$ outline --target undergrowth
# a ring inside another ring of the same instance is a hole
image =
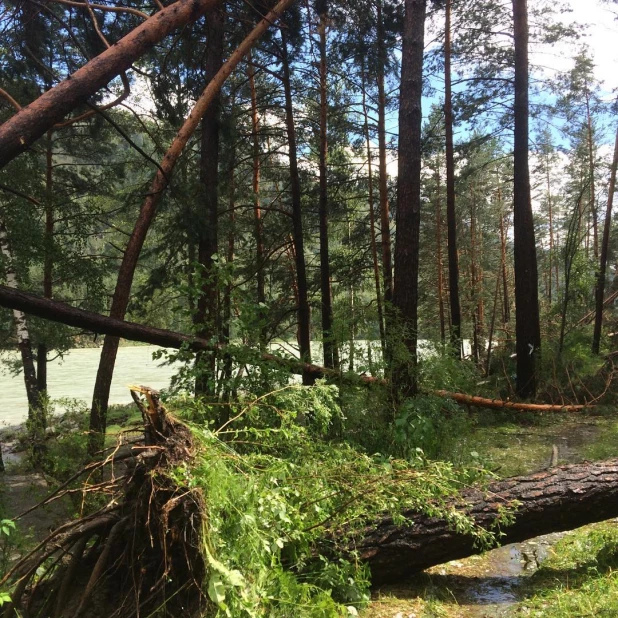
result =
[[[589,616],[612,618],[618,615],[618,527],[615,521],[611,521],[586,527],[565,537],[556,544],[550,557],[530,579],[528,584],[529,598],[518,605],[514,612],[517,617],[552,618],[579,617]]]
[[[366,524],[388,514],[404,525],[403,513],[409,509],[448,518],[454,528],[474,536],[476,543],[487,548],[494,542],[494,534],[475,528],[470,520],[447,504],[465,485],[487,478],[483,470],[473,467],[459,469],[449,462],[428,460],[420,448],[413,449],[404,460],[385,454],[368,454],[357,444],[331,438],[333,432],[345,431],[345,419],[338,404],[334,387],[322,383],[312,390],[292,385],[259,397],[247,397],[230,411],[231,422],[217,433],[203,420],[219,413],[189,399],[175,404],[184,417],[193,421],[192,432],[198,447],[195,459],[174,469],[174,480],[182,486],[201,489],[207,505],[204,521],[204,552],[210,571],[207,584],[208,595],[218,609],[217,616],[244,617],[330,617],[355,614],[368,601],[369,575],[354,553],[354,539]]]

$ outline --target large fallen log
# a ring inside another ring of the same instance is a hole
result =
[[[545,534],[572,529],[618,516],[618,458],[604,462],[588,463],[558,467],[527,476],[514,477],[492,483],[485,490],[469,489],[462,493],[457,508],[474,518],[477,525],[485,529],[491,529],[503,509],[517,504],[512,525],[501,528],[501,545],[519,542]],[[414,573],[435,565],[469,556],[482,551],[474,546],[472,538],[453,531],[446,521],[413,513],[406,513],[408,524],[401,525],[388,518],[366,529],[354,545],[361,559],[369,565],[374,583],[389,583],[401,580]]]

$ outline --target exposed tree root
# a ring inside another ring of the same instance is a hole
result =
[[[192,457],[193,450],[190,432],[184,425],[170,417],[159,403],[154,391],[141,387],[140,391],[146,395],[148,406],[141,406],[146,426],[144,442],[123,453],[121,448],[105,460],[86,467],[89,472],[103,472],[113,466],[107,488],[112,493],[109,502],[95,513],[65,524],[53,532],[5,576],[2,585],[12,588],[12,603],[2,610],[2,618],[45,616],[52,618],[128,618],[152,615],[158,608],[165,608],[165,616],[189,618],[200,615],[207,602],[201,591],[205,568],[201,545],[204,505],[202,496],[195,490],[180,486],[169,477],[169,469]]]

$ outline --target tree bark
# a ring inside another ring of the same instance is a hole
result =
[[[451,339],[454,353],[459,359],[461,356],[461,311],[459,293],[459,266],[458,261],[456,207],[453,129],[452,82],[451,59],[451,16],[452,0],[446,0],[446,7],[444,60],[445,92],[444,114],[445,118],[446,178],[447,224],[450,310],[451,316]]]
[[[177,160],[227,78],[256,42],[268,28],[295,0],[281,0],[274,9],[258,24],[233,53],[205,89],[177,134],[163,159],[143,204],[124,253],[118,276],[110,313],[110,317],[122,320],[125,315],[129,300],[132,283],[139,256],[147,234],[156,212],[156,208],[161,197],[168,185]],[[116,337],[106,337],[104,343],[94,389],[90,420],[89,454],[95,454],[101,447],[105,430],[109,394],[119,341]]]
[[[308,299],[308,288],[306,272],[302,215],[300,174],[299,176],[297,149],[296,131],[294,117],[287,35],[285,28],[281,28],[282,41],[281,46],[282,76],[285,98],[285,110],[289,160],[294,252],[298,294],[298,325],[300,358],[306,363],[311,363],[310,332],[310,307]],[[303,384],[310,385],[314,383],[315,379],[311,374],[303,372]]]
[[[220,96],[219,91],[213,98],[201,121],[201,134],[200,145],[198,211],[195,223],[198,231],[198,258],[201,284],[197,301],[197,311],[193,318],[199,336],[205,339],[218,340],[219,310],[219,289],[213,257],[218,253],[218,226],[219,168]],[[224,40],[224,12],[220,9],[209,12],[206,17],[207,27],[207,41],[204,64],[204,76],[207,83],[214,79],[223,66]],[[215,392],[216,374],[216,357],[214,353],[203,352],[196,355],[196,369],[195,392],[196,396],[213,396]]]
[[[492,483],[485,490],[473,489],[464,491],[453,505],[460,511],[474,518],[476,525],[484,529],[491,529],[503,508],[518,503],[513,524],[500,527],[502,545],[525,540],[549,533],[568,530],[618,516],[618,459],[604,462],[577,464],[550,469],[527,476],[514,477]],[[354,547],[359,553],[359,557],[370,566],[374,585],[399,581],[414,573],[438,564],[480,553],[480,549],[474,547],[472,537],[454,532],[446,521],[409,512],[405,514],[408,521],[403,524],[394,524],[391,518],[386,518],[366,530]]]
[[[596,306],[595,315],[595,321],[592,346],[592,352],[599,355],[603,316],[604,296],[607,262],[613,204],[613,200],[615,192],[618,161],[618,131],[617,131],[609,185],[608,190],[607,206],[605,218],[600,261],[599,269],[597,276],[595,295]]]
[[[535,237],[531,202],[529,164],[529,124],[528,23],[527,0],[513,0],[515,54],[514,161],[514,240],[517,374],[517,394],[523,398],[532,397],[536,391],[536,361],[540,351],[541,342],[538,294],[538,280]]]
[[[113,79],[130,68],[132,64],[171,32],[198,19],[202,15],[220,3],[220,0],[178,0],[154,15],[59,84],[46,92],[26,107],[22,109],[0,126],[0,169],[29,147],[69,113],[106,85]]]
[[[425,18],[426,14],[426,0],[406,0],[403,39],[399,123],[399,148],[397,200],[394,291],[393,298],[395,329],[388,329],[389,337],[395,335],[403,340],[409,356],[406,360],[398,354],[392,368],[393,385],[403,396],[414,395],[418,392],[417,374],[417,348],[419,247],[421,196],[421,160],[422,86]]]

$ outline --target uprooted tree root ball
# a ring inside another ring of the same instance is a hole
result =
[[[208,603],[202,592],[205,569],[202,547],[202,522],[204,503],[199,490],[180,486],[167,474],[176,465],[191,458],[194,452],[189,428],[169,416],[150,389],[143,389],[149,406],[139,403],[146,424],[145,439],[140,445],[120,446],[104,460],[88,466],[79,474],[89,474],[97,490],[105,489],[111,497],[105,506],[93,513],[61,526],[11,569],[3,581],[13,588],[12,603],[4,608],[2,617],[45,616],[51,618],[127,618],[150,615],[165,607],[165,616],[184,617],[198,616]]]

